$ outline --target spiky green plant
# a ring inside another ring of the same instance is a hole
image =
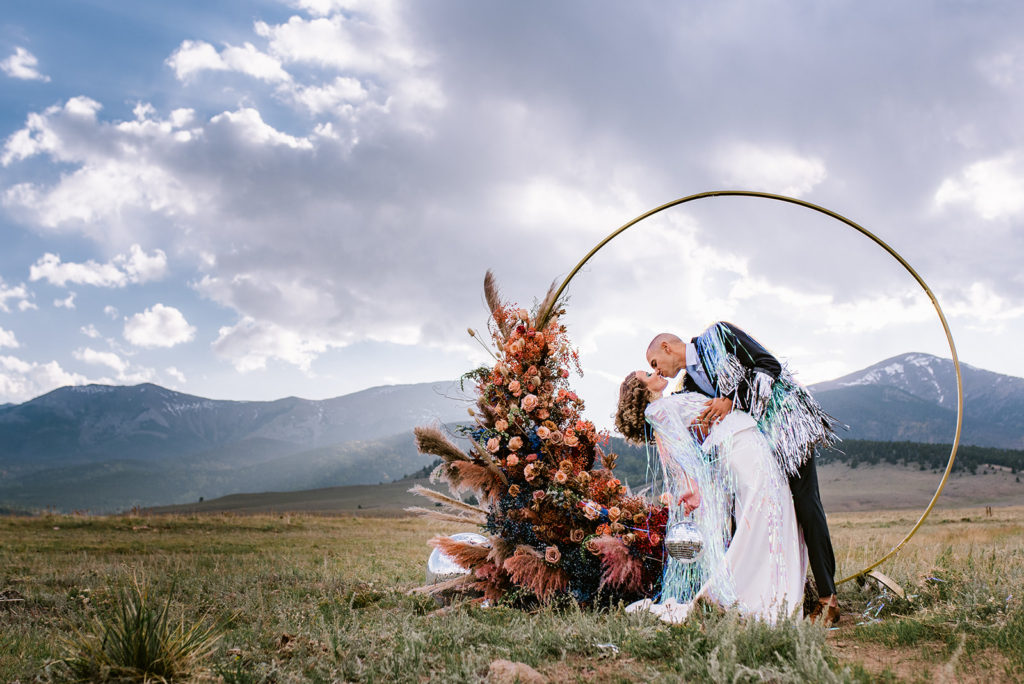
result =
[[[128,587],[118,587],[113,609],[107,613],[94,615],[88,630],[75,629],[72,637],[65,640],[66,656],[57,663],[57,677],[71,681],[124,681],[169,682],[182,679],[197,673],[203,660],[211,654],[223,631],[221,624],[206,625],[203,620],[188,623],[183,617],[176,621],[171,618],[170,610],[172,589],[161,603],[152,597],[147,586],[133,575]]]

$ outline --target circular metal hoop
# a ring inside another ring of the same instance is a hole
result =
[[[610,234],[589,251],[562,282],[547,308],[538,318],[538,327],[544,327],[557,301],[574,276],[599,250],[624,231],[642,221],[660,212],[675,206],[706,198],[734,196],[768,199],[792,204],[816,211],[837,220],[861,233],[886,251],[914,278],[931,300],[943,328],[948,343],[955,369],[957,385],[957,413],[955,434],[947,466],[939,484],[932,498],[916,523],[906,536],[886,554],[864,569],[836,582],[841,584],[860,576],[865,575],[897,553],[913,536],[922,525],[934,506],[945,486],[953,467],[961,435],[963,411],[963,390],[961,370],[953,338],[944,314],[933,292],[921,277],[899,253],[880,238],[848,218],[823,207],[793,197],[755,191],[725,190],[704,192],[677,199],[659,206],[631,220]]]

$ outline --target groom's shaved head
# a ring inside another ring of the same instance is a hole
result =
[[[649,344],[646,355],[650,367],[663,377],[668,378],[676,376],[686,364],[686,346],[677,335],[668,332],[656,335]]]
[[[671,333],[660,333],[653,338],[648,347],[647,352],[649,354],[660,346],[664,341],[672,344],[683,342],[678,336]]]

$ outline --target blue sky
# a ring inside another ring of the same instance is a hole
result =
[[[493,267],[507,296],[528,305],[608,232],[645,210],[679,196],[726,187],[795,195],[845,214],[892,243],[934,288],[950,319],[962,360],[995,371],[1024,376],[1016,342],[1024,333],[1020,262],[1024,195],[1024,44],[1019,3],[873,3],[351,2],[344,0],[253,2],[15,2],[0,21],[0,401],[22,402],[63,384],[152,382],[216,399],[327,398],[375,385],[452,378],[485,358],[464,331],[486,325],[480,287],[485,270]],[[797,208],[751,200],[715,200],[664,214],[616,239],[573,283],[567,322],[581,348],[586,377],[578,384],[597,422],[606,425],[618,380],[642,362],[646,341],[661,329],[693,335],[714,319],[730,319],[789,361],[807,383],[827,379],[908,350],[949,355],[928,299],[891,258],[841,225]]]

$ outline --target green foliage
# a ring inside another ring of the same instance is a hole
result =
[[[74,636],[65,640],[68,655],[58,663],[57,675],[72,681],[169,681],[193,674],[203,660],[211,654],[220,636],[221,627],[172,620],[170,593],[162,605],[152,598],[147,587],[133,575],[129,587],[118,587],[113,607],[104,614],[96,614],[89,628],[84,632],[74,629]]]

